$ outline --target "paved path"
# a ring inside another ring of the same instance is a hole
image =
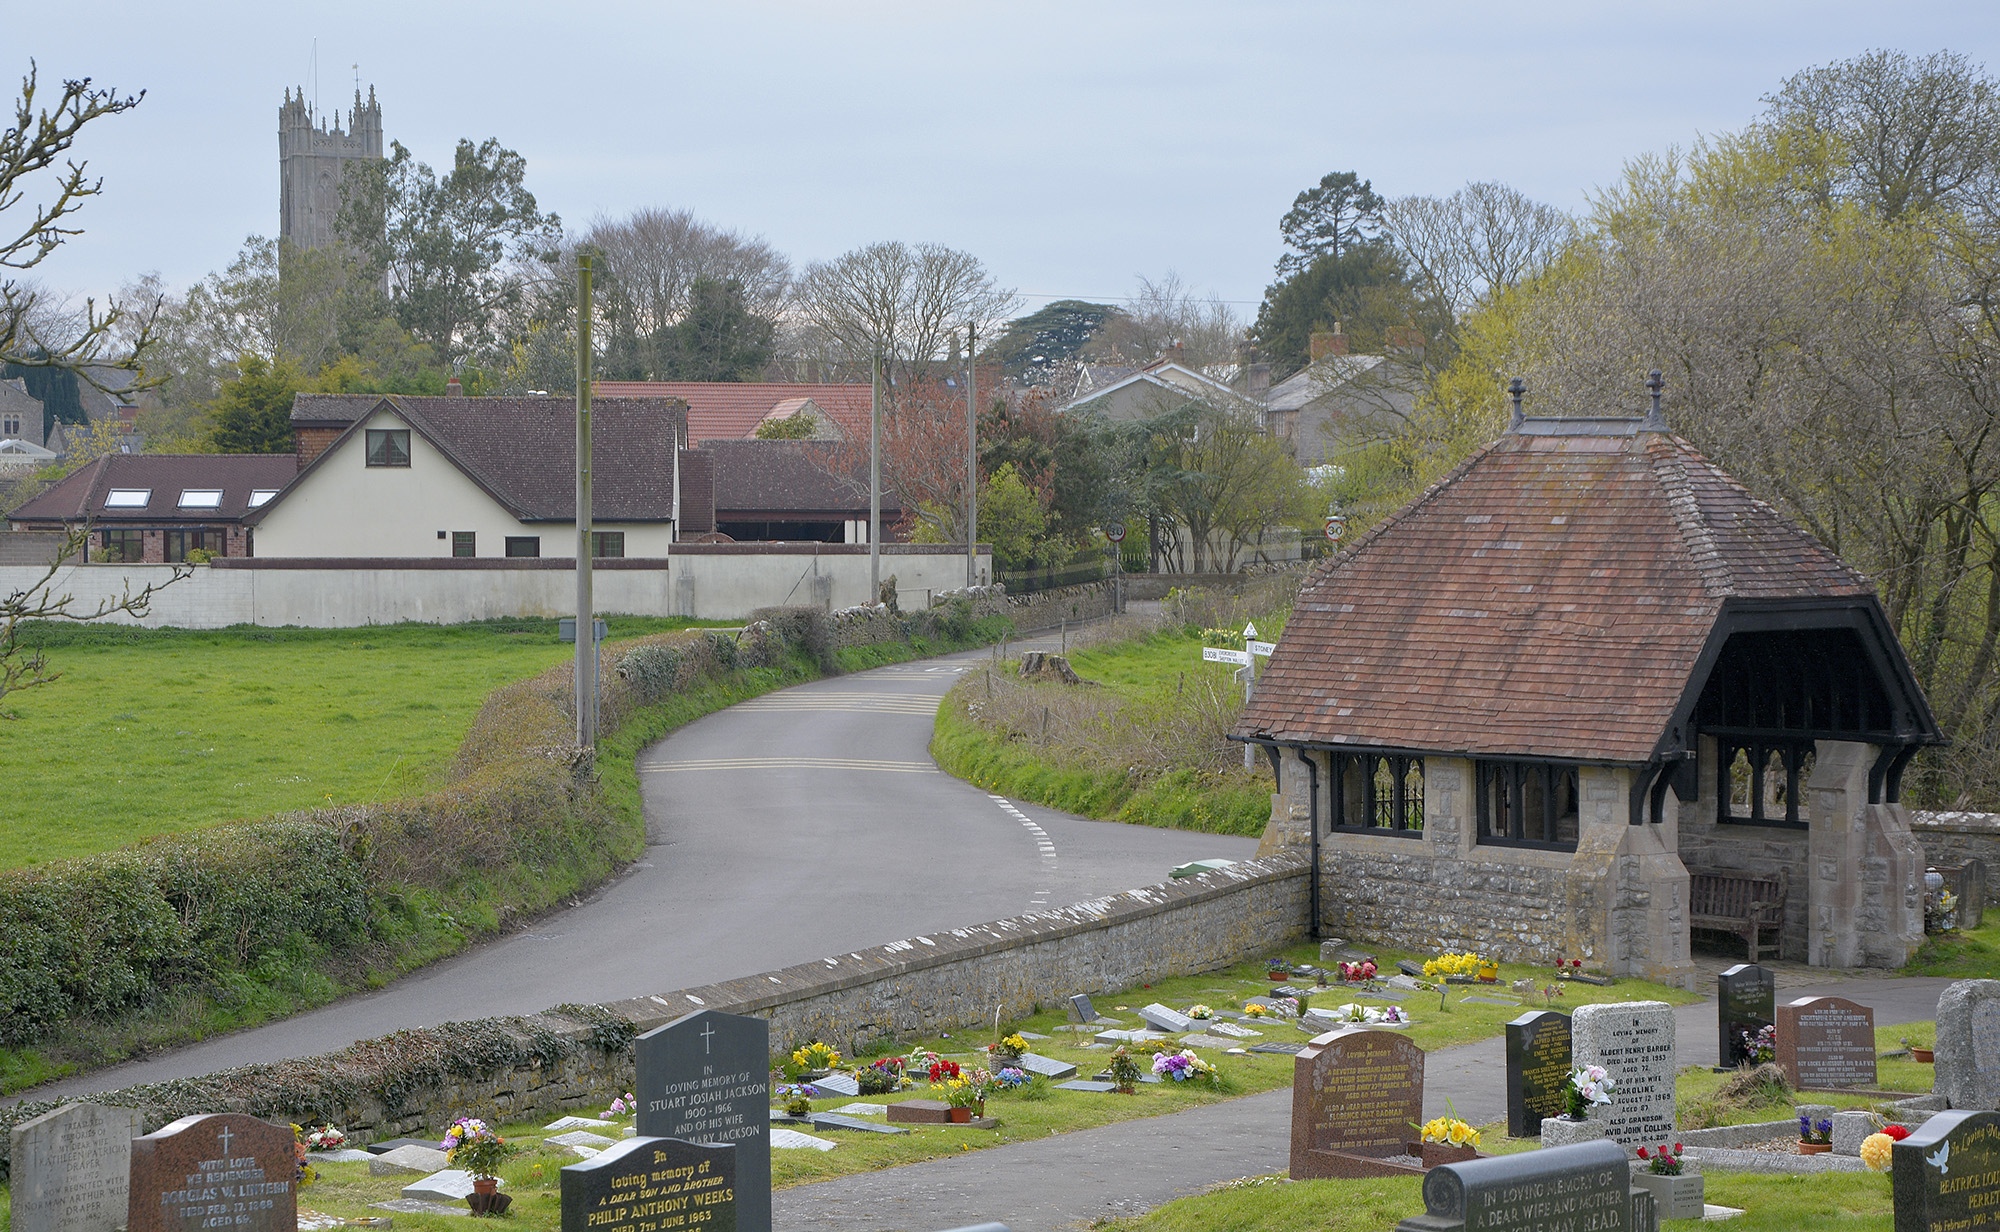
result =
[[[770,694],[695,721],[644,751],[638,761],[650,844],[640,864],[569,909],[368,993],[262,1027],[35,1089],[16,1098],[65,1097],[327,1051],[403,1028],[657,993],[786,966],[924,933],[1011,917],[1043,905],[1063,905],[1162,881],[1176,864],[1205,857],[1251,858],[1258,840],[1099,822],[995,797],[937,770],[928,753],[937,703],[962,674],[989,658],[983,651],[827,679]]]
[[[1161,1117],[1144,1118],[867,1174],[788,1188],[773,1195],[775,1232],[929,1232],[991,1221],[1005,1223],[1011,1232],[1068,1232],[1099,1218],[1131,1216],[1224,1181],[1288,1169],[1291,1092],[1281,1089]],[[1495,1039],[1434,1051],[1426,1060],[1425,1117],[1444,1115],[1448,1096],[1459,1115],[1477,1125],[1506,1118],[1503,1042]],[[1934,1018],[1938,996],[1951,980],[1863,978],[1783,985],[1780,999],[1837,994],[1874,1008],[1878,1027]],[[1677,1059],[1681,1065],[1713,1065],[1717,1057],[1716,1007],[1712,999],[1676,1010]]]

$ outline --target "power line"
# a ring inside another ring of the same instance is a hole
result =
[[[1107,296],[1094,296],[1075,293],[1059,294],[1037,293],[1018,291],[1014,293],[1024,298],[1051,300],[1077,300],[1097,302],[1134,302],[1129,295]],[[1197,302],[1204,303],[1219,303],[1235,305],[1260,305],[1263,300],[1236,300],[1202,297]]]

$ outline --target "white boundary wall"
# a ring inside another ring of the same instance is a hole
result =
[[[574,614],[575,578],[571,561],[560,559],[342,559],[222,558],[158,593],[144,621],[113,617],[119,623],[214,629],[231,625],[349,627],[410,621],[446,624],[506,617],[554,617]],[[838,608],[869,602],[866,545],[798,544],[685,544],[668,560],[603,560],[593,569],[596,606],[601,614],[737,619],[760,607],[786,604]],[[921,608],[931,593],[964,586],[964,551],[941,545],[882,545],[880,576],[896,578],[904,608]],[[52,582],[54,593],[73,595],[81,609],[172,577],[170,565],[88,564],[65,567]],[[0,591],[13,592],[39,580],[40,567],[0,566]],[[978,568],[990,577],[990,549],[982,545]]]

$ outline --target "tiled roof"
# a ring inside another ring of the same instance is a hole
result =
[[[1235,735],[1291,743],[1336,743],[1481,755],[1644,763],[1660,742],[1726,599],[1865,598],[1871,587],[1833,553],[1744,489],[1679,437],[1600,422],[1590,436],[1531,420],[1526,431],[1502,438],[1311,575]]]
[[[1323,357],[1284,380],[1272,386],[1266,404],[1269,410],[1279,411],[1300,409],[1374,369],[1384,362],[1384,357],[1376,355],[1340,355]]]
[[[370,407],[387,402],[510,512],[523,521],[573,521],[575,506],[575,418],[572,398],[419,397],[390,395],[371,398]],[[602,521],[661,521],[671,518],[674,432],[683,408],[674,399],[615,397],[593,402],[593,518]],[[299,473],[302,481],[336,451],[331,447]],[[294,403],[295,423],[303,410],[320,414],[329,404]]]
[[[197,454],[183,455],[114,453],[94,460],[8,514],[17,521],[71,521],[88,518],[104,523],[216,522],[245,516],[252,490],[280,490],[298,473],[295,455]],[[144,507],[106,508],[103,500],[112,489],[150,491]],[[181,493],[188,490],[222,490],[219,507],[180,509]]]
[[[865,516],[868,506],[868,482],[865,465],[846,479],[829,472],[836,455],[827,444],[806,440],[709,440],[702,448],[713,456],[715,505],[717,520],[742,520],[734,514],[820,514],[842,518]],[[885,488],[882,505],[886,514],[900,514],[901,505],[892,492]]]
[[[750,438],[761,421],[782,402],[810,398],[822,414],[848,433],[867,431],[872,393],[868,384],[750,383],[718,382],[635,382],[599,381],[593,386],[595,397],[669,397],[683,399],[688,405],[689,437],[694,442]]]

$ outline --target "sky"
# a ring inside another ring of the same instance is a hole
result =
[[[738,0],[541,3],[350,0],[313,6],[202,0],[0,3],[0,67],[17,78],[36,60],[48,97],[63,77],[147,93],[136,110],[88,125],[73,151],[104,184],[76,221],[84,230],[34,272],[51,289],[102,296],[149,270],[182,288],[227,265],[249,234],[275,235],[278,214],[277,113],[285,89],[303,87],[327,114],[373,86],[388,135],[434,166],[448,166],[456,140],[494,138],[525,156],[530,190],[572,229],[647,207],[686,208],[718,225],[765,238],[800,265],[881,240],[934,241],[976,254],[1029,311],[1055,297],[1118,301],[1170,270],[1250,317],[1281,252],[1276,225],[1296,194],[1329,172],[1354,170],[1384,195],[1445,194],[1472,180],[1501,180],[1562,209],[1578,210],[1634,156],[1742,127],[1789,74],[1879,48],[1959,51],[2000,74],[2000,6],[1972,0],[1519,3],[1122,0]]]

